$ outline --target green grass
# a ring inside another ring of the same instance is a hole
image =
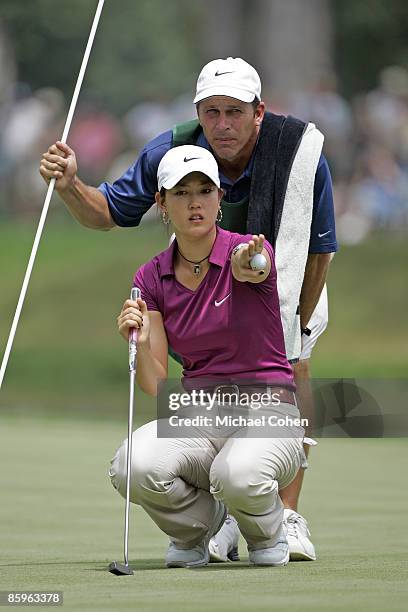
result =
[[[291,563],[285,568],[253,568],[248,566],[244,542],[240,544],[241,563],[211,566],[197,570],[165,570],[163,563],[167,539],[140,508],[131,507],[130,561],[136,569],[134,577],[114,577],[105,570],[113,559],[121,560],[124,501],[110,485],[106,473],[110,457],[126,434],[125,422],[67,419],[45,419],[32,415],[6,417],[0,417],[1,444],[0,565],[0,589],[64,590],[64,610],[131,610],[167,612],[213,611],[328,610],[366,611],[375,612],[405,610],[408,591],[406,578],[408,537],[405,526],[408,491],[401,479],[401,468],[406,462],[407,445],[405,440],[322,440],[313,454],[300,509],[309,520],[318,554],[316,563]]]
[[[329,295],[329,327],[319,340],[313,359],[315,376],[405,377],[407,373],[408,355],[406,305],[408,301],[408,284],[407,280],[408,258],[408,245],[406,235],[395,233],[378,233],[368,237],[365,242],[355,246],[343,246],[335,257],[331,265],[328,285]]]
[[[109,232],[99,232],[85,229],[74,222],[67,213],[52,208],[44,233],[21,318],[0,400],[0,408],[24,409],[28,406],[59,411],[67,410],[108,412],[126,402],[126,346],[117,334],[115,321],[123,300],[127,297],[132,277],[137,267],[167,246],[166,230],[154,223],[141,228],[120,229]],[[314,377],[406,377],[408,358],[407,327],[406,319],[408,251],[405,240],[394,234],[376,234],[357,246],[342,247],[333,262],[329,281],[330,319],[329,328],[320,339],[312,359]],[[0,355],[5,346],[35,232],[35,224],[19,224],[3,223],[0,227]],[[172,375],[177,376],[180,370],[172,361]]]
[[[163,561],[167,540],[140,508],[132,508],[130,554],[136,576],[117,578],[106,572],[108,562],[121,558],[124,503],[109,484],[106,472],[109,459],[126,433],[128,390],[126,346],[115,330],[115,320],[136,268],[168,244],[164,229],[155,226],[104,233],[86,230],[60,212],[51,211],[51,219],[46,226],[0,399],[1,500],[0,505],[0,589],[63,589],[66,609],[187,611],[302,610],[394,611],[406,609],[407,534],[405,524],[408,493],[402,477],[407,448],[406,440],[392,439],[365,440],[323,439],[313,454],[299,508],[309,520],[319,557],[317,563],[293,563],[285,568],[251,568],[246,565],[245,547],[241,545],[242,563],[212,566],[194,571],[164,569]],[[359,246],[343,248],[333,261],[329,284],[330,324],[313,355],[313,372],[316,377],[406,377],[408,359],[406,314],[408,253],[404,242],[391,235],[377,234]],[[0,228],[0,355],[7,338],[35,231],[34,225],[2,224]],[[136,391],[136,425],[155,416],[155,402]],[[178,366],[172,365],[172,376],[178,376]]]
[[[108,232],[89,231],[68,219],[64,222],[51,223],[45,228],[14,344],[0,401],[0,407],[11,406],[19,409],[27,404],[55,408],[78,406],[109,410],[126,383],[127,347],[116,331],[116,317],[124,301],[128,296],[133,276],[138,267],[168,245],[165,229],[154,224],[141,231],[125,229]],[[0,353],[3,353],[17,301],[36,228],[26,225],[3,224],[1,228],[0,255]],[[173,372],[178,374],[179,368],[175,365]]]

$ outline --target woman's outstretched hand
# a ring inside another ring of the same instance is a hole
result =
[[[248,282],[257,283],[261,282],[267,278],[269,274],[271,266],[271,263],[268,251],[264,247],[265,236],[262,234],[254,235],[247,245],[241,247],[231,258],[232,268],[232,272],[235,279],[242,282]],[[264,256],[267,264],[263,270],[255,270],[251,268],[251,259],[256,255],[260,255],[261,254]]]

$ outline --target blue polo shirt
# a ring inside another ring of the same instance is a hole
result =
[[[114,221],[118,226],[129,227],[138,225],[142,217],[154,203],[154,197],[157,190],[157,171],[159,163],[164,155],[172,146],[172,131],[168,130],[152,140],[143,148],[134,164],[117,180],[112,184],[105,182],[100,185],[99,189],[107,200],[111,216]],[[325,157],[321,155],[316,172],[314,191],[313,210],[311,232],[309,247],[309,253],[328,253],[337,251],[331,175]],[[220,171],[221,186],[225,191],[225,200],[233,203],[238,202],[249,195],[251,178],[254,161],[253,153],[242,175],[234,183]],[[203,133],[201,133],[196,144],[211,151],[211,147]]]

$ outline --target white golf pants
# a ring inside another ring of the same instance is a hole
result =
[[[277,490],[287,486],[294,479],[300,466],[306,462],[301,438],[257,438],[239,437],[239,432],[228,438],[158,438],[157,433],[157,421],[151,421],[133,432],[130,501],[142,506],[158,526],[180,547],[189,548],[195,546],[204,538],[216,515],[217,500],[222,501],[238,522],[240,530],[250,549],[265,548],[274,544],[283,519],[283,506]],[[122,496],[126,496],[126,438],[111,461],[109,473],[112,484]],[[289,412],[299,414],[297,408],[282,404]]]

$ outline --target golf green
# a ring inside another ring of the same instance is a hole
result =
[[[165,569],[163,560],[168,540],[140,508],[131,508],[130,541],[130,560],[135,569],[134,577],[115,577],[106,571],[109,562],[122,559],[124,501],[112,488],[107,477],[108,460],[126,434],[126,422],[41,417],[34,415],[6,415],[0,415],[1,481],[0,527],[1,533],[0,590],[63,590],[64,609],[71,610],[213,611],[270,610],[356,610],[384,611],[405,610],[408,593],[406,516],[408,497],[404,468],[407,454],[407,442],[401,439],[345,440],[322,440],[312,452],[311,467],[306,476],[300,510],[308,518],[318,555],[317,562],[290,563],[286,568],[254,568],[248,566],[244,541],[240,543],[241,562],[208,566],[197,570]]]

